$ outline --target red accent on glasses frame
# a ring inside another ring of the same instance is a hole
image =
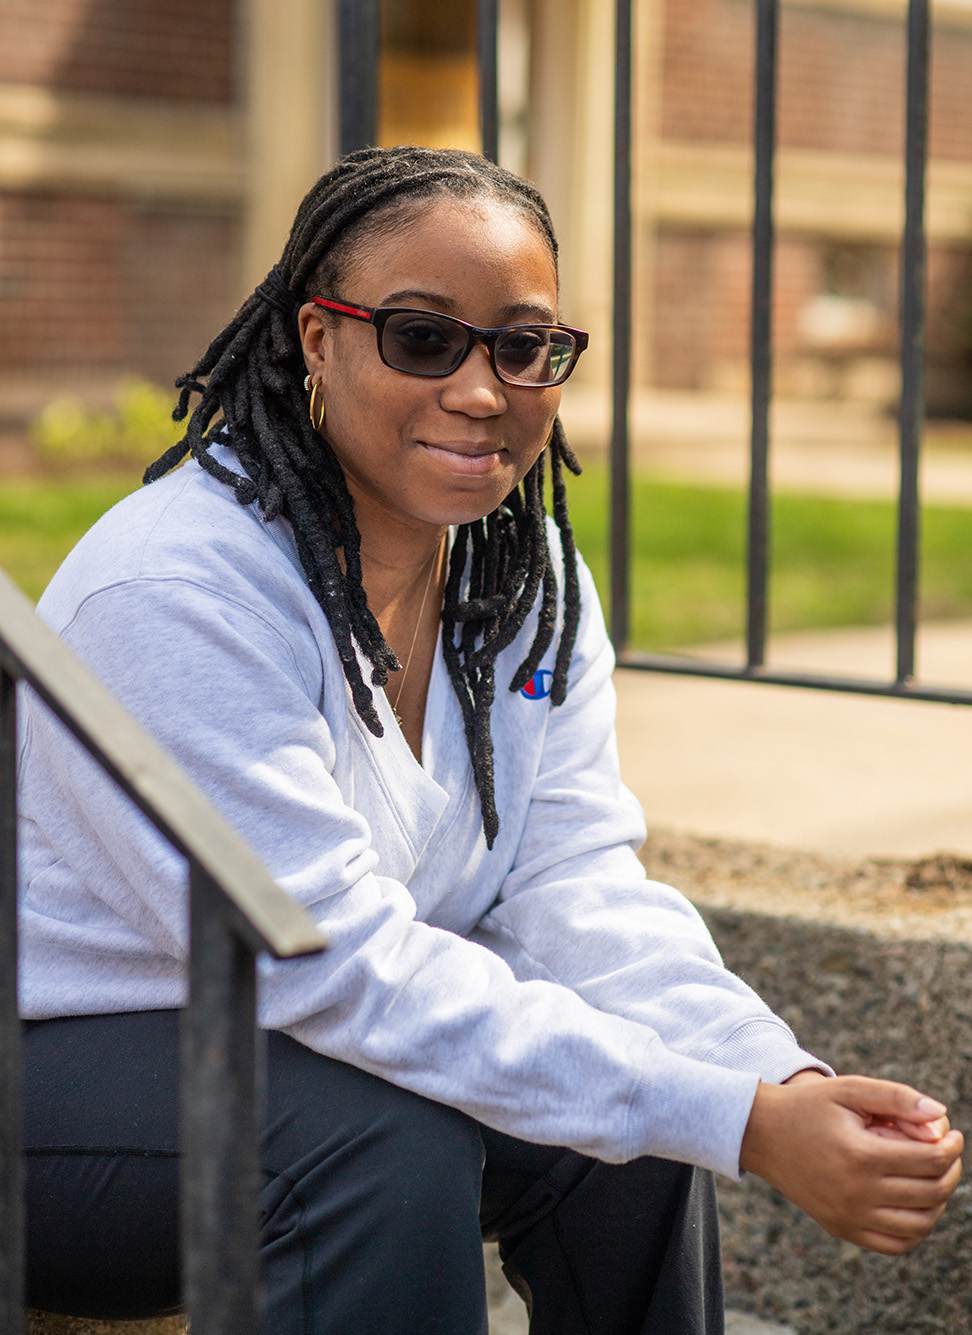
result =
[[[372,308],[362,308],[352,306],[331,300],[319,298],[311,298],[312,302],[326,308],[338,311],[369,322],[374,312]]]

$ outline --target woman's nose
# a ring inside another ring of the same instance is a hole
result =
[[[471,416],[491,416],[505,411],[507,404],[505,387],[494,372],[487,347],[482,340],[477,340],[459,367],[441,382],[440,402],[448,411],[462,411]]]

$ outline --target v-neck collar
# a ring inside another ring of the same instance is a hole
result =
[[[377,785],[383,820],[377,820],[378,812],[368,812],[375,834],[382,825],[386,833],[378,836],[384,871],[407,882],[416,864],[426,850],[450,804],[452,794],[432,776],[433,764],[442,751],[440,738],[443,690],[451,690],[442,654],[440,629],[430,679],[423,725],[422,764],[416,759],[395,719],[391,705],[383,689],[373,688],[373,699],[384,734],[379,738],[370,733],[358,715],[348,692],[348,708],[361,753],[366,757]],[[390,821],[397,830],[397,840],[389,826]],[[364,789],[358,789],[359,802],[365,795]],[[394,853],[392,844],[399,844],[399,854]],[[358,652],[363,669],[369,667]]]

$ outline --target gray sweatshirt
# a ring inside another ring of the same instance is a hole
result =
[[[486,849],[459,708],[439,650],[429,686],[421,766],[409,750],[381,690],[375,696],[386,735],[372,737],[355,713],[326,618],[307,586],[287,521],[267,523],[193,463],[123,501],[99,521],[67,559],[40,602],[41,614],[181,765],[260,857],[283,889],[305,906],[332,943],[324,956],[260,964],[260,1020],[308,1045],[524,1139],[563,1145],[615,1162],[650,1152],[736,1175],[742,1137],[759,1077],[776,1082],[817,1061],[800,1050],[789,1030],[722,962],[698,914],[677,891],[647,878],[635,854],[644,836],[641,812],[619,780],[614,731],[613,660],[592,581],[582,570],[583,613],[564,706],[551,707],[542,685],[531,696],[506,689],[535,632],[533,619],[498,660],[492,726],[500,831],[492,852]],[[186,866],[30,693],[25,691],[22,739],[22,1011],[28,1018],[177,1007],[184,1002],[187,915]]]

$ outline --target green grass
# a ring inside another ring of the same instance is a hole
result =
[[[51,481],[35,479],[0,479],[0,564],[35,601],[66,554],[78,539],[106,509],[139,484],[135,475],[106,475],[92,478]]]
[[[740,492],[721,488],[681,485],[638,474],[632,481],[632,644],[643,649],[664,649],[741,635],[744,622],[745,499]],[[781,495],[773,501],[773,572],[771,586],[771,625],[775,631],[882,623],[893,614],[895,512],[891,504]],[[62,481],[0,480],[0,563],[36,599],[69,548],[102,511],[139,483],[129,475]],[[934,618],[972,616],[972,509],[927,507],[924,517],[922,564],[922,614]],[[603,598],[607,595],[606,522],[607,472],[602,466],[589,466],[581,478],[570,480],[571,511],[579,545],[591,566]]]
[[[634,648],[665,649],[742,635],[744,629],[746,500],[739,490],[672,483],[637,473],[631,485],[631,638]],[[892,618],[895,576],[896,512],[891,504],[784,494],[773,499],[770,618],[773,631],[879,624]],[[924,617],[947,618],[972,616],[972,509],[925,507],[922,545],[921,610]],[[606,524],[608,474],[602,466],[589,466],[581,478],[570,481],[570,505],[578,544],[590,564],[605,604],[608,590]]]

